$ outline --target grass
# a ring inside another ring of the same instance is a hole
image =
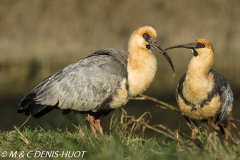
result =
[[[54,131],[44,129],[40,127],[33,129],[26,127],[20,131],[0,132],[0,151],[19,151],[17,152],[23,151],[26,153],[32,150],[33,154],[38,151],[57,151],[61,152],[72,151],[86,151],[84,155],[85,159],[136,159],[158,159],[162,158],[167,159],[192,159],[193,155],[197,159],[234,159],[239,158],[239,147],[230,143],[222,144],[216,135],[210,141],[205,134],[201,137],[205,147],[205,150],[201,150],[195,146],[190,140],[182,139],[185,145],[181,145],[176,141],[167,139],[167,138],[162,139],[154,138],[144,138],[133,132],[129,132],[129,128],[123,132],[121,127],[116,127],[112,132],[105,134],[102,138],[94,136],[89,130],[88,128],[79,128],[76,132],[72,133],[66,130],[60,130],[58,129]],[[56,159],[52,157],[51,159]]]
[[[90,133],[88,129],[83,129],[84,135],[79,134],[78,132],[72,133],[65,131],[58,130],[54,131],[47,131],[39,127],[33,130],[26,127],[21,131],[21,135],[19,132],[15,132],[7,133],[1,132],[1,151],[5,150],[8,151],[26,151],[24,152],[33,151],[87,151],[83,157],[87,159],[92,159],[96,158],[101,159],[144,159],[157,157],[161,155],[165,149],[161,144],[157,142],[154,138],[146,140],[144,146],[142,144],[142,139],[136,135],[132,135],[124,136],[121,132],[119,133],[115,132],[110,134],[106,134],[103,138],[96,137]],[[26,140],[27,138],[30,144],[26,144]],[[24,138],[19,138],[24,135]]]
[[[193,159],[240,159],[239,140],[238,138],[239,132],[229,132],[229,137],[227,141],[216,133],[218,132],[213,132],[213,128],[203,125],[200,132],[194,140],[192,138],[179,130],[173,131],[166,126],[159,124],[150,126],[148,125],[149,119],[147,118],[150,113],[145,113],[139,117],[129,116],[126,111],[122,109],[122,114],[118,117],[113,115],[110,121],[109,131],[102,136],[93,134],[87,126],[75,126],[75,132],[70,132],[66,129],[47,130],[39,126],[34,129],[24,125],[26,123],[19,127],[14,126],[15,129],[11,131],[0,131],[0,156],[5,151],[7,151],[7,155],[12,157],[8,159],[29,159],[26,154],[30,152],[29,156],[37,158],[58,159],[80,158],[89,159],[156,159],[177,159],[182,160]],[[158,104],[162,109],[169,109],[173,111],[179,112],[176,108],[174,109],[170,105],[148,96],[143,95],[137,100],[151,100]],[[145,131],[148,129],[152,130],[162,135],[155,137],[147,137]],[[24,152],[25,156],[19,158],[21,152]],[[231,122],[233,128],[235,124]]]

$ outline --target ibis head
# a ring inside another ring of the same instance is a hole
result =
[[[176,45],[166,48],[164,51],[175,48],[183,48],[190,49],[192,50],[195,57],[198,56],[205,57],[210,55],[208,54],[214,54],[213,48],[211,43],[208,40],[204,39],[198,39],[194,42],[185,44]]]
[[[132,34],[129,41],[129,50],[128,48],[129,53],[136,52],[135,48],[136,49],[145,50],[149,50],[149,51],[153,48],[154,48],[160,52],[160,53],[164,55],[164,56],[167,60],[171,67],[174,73],[174,67],[172,62],[170,58],[167,54],[167,53],[163,51],[163,50],[157,42],[156,40],[157,34],[156,30],[150,26],[143,26],[145,27],[141,27],[134,32]]]

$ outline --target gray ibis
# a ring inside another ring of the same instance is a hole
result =
[[[128,102],[129,98],[137,95],[145,91],[153,80],[157,69],[157,61],[150,49],[154,48],[164,55],[174,71],[174,68],[170,58],[165,52],[164,53],[156,40],[157,33],[156,33],[155,29],[149,26],[145,26],[139,28],[131,34],[128,45],[128,52],[117,49],[110,48],[98,50],[98,51],[67,66],[63,69],[43,81],[29,92],[19,103],[17,111],[19,113],[24,113],[29,116],[30,115],[36,118],[41,117],[54,109],[62,109],[64,115],[72,111],[84,114],[84,113],[88,114],[88,118],[92,132],[96,134],[96,128],[100,134],[103,134],[102,128],[100,124],[100,118],[105,116],[112,111],[124,105]]]

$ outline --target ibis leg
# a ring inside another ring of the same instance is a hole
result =
[[[101,134],[103,135],[103,130],[100,123],[100,119],[96,119],[95,122],[96,126],[100,133]]]
[[[89,122],[90,126],[92,132],[96,135],[96,128],[100,134],[103,135],[103,130],[100,123],[100,119],[98,118],[97,120],[95,117],[88,114],[87,118]]]
[[[88,117],[87,118],[89,122],[91,131],[95,134],[96,134],[96,131],[93,125],[95,120],[95,117],[92,116],[88,114]]]

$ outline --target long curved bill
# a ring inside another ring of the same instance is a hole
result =
[[[185,44],[175,45],[167,48],[163,50],[163,52],[171,49],[178,48],[188,48],[189,49],[200,48],[198,47],[196,42],[192,42],[194,43],[189,43]]]
[[[171,67],[173,71],[174,76],[175,78],[175,71],[174,66],[170,58],[167,53],[163,50],[162,49],[159,44],[155,41],[152,42],[154,43],[150,43],[150,46],[154,48],[164,55],[164,56],[167,60]]]

